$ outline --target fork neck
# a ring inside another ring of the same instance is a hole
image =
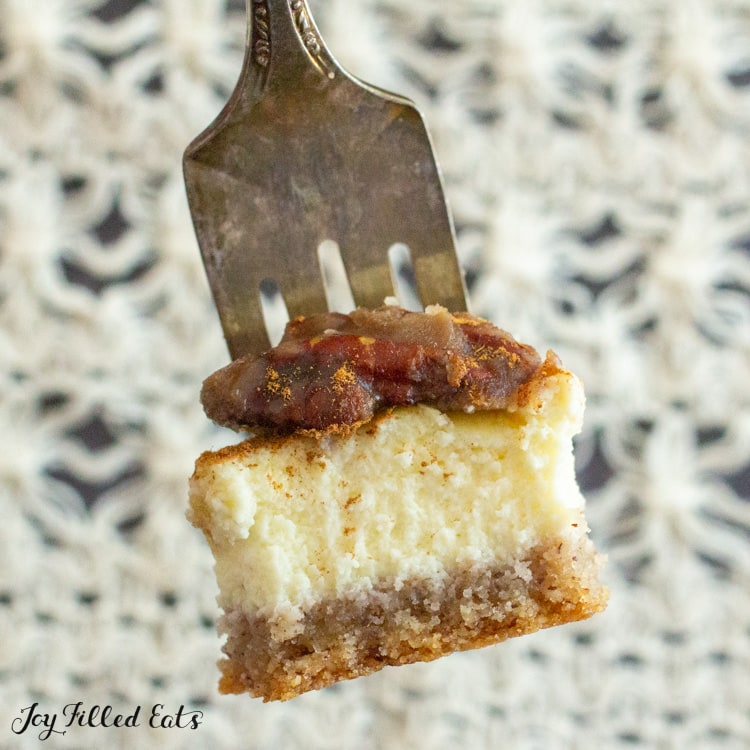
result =
[[[246,0],[248,26],[247,39],[247,51],[248,61],[270,86],[279,77],[282,84],[288,84],[290,78],[314,72],[325,78],[333,79],[338,71],[336,64],[328,50],[316,26],[306,0]]]

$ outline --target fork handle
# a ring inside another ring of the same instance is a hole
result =
[[[280,85],[289,85],[289,79],[313,70],[327,78],[334,78],[339,71],[316,26],[306,0],[246,0],[248,26],[247,41],[247,65],[252,65],[261,76],[267,78],[269,86],[278,78]]]

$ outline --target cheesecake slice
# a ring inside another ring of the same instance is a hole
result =
[[[581,428],[584,400],[581,384],[551,353],[544,360],[484,321],[432,308],[426,313],[384,312],[391,322],[381,327],[328,319],[292,332],[284,358],[269,356],[234,365],[204,386],[204,403],[217,420],[262,431],[239,444],[200,456],[191,481],[189,519],[203,531],[214,554],[225,642],[220,691],[280,700],[393,665],[430,660],[455,651],[483,646],[543,628],[586,618],[605,607],[608,593],[599,580],[600,560],[588,536],[583,499],[575,481],[571,438]],[[322,387],[331,402],[351,397],[352,402],[303,407]],[[393,320],[406,317],[420,332],[400,333]],[[372,374],[388,351],[390,378]],[[327,355],[309,367],[311,352],[321,345]],[[450,345],[429,327],[442,325]],[[436,369],[455,382],[445,389]],[[290,376],[307,383],[295,393]],[[405,371],[418,386],[398,380]],[[356,384],[372,397],[356,395]],[[370,354],[387,341],[378,358]],[[320,420],[327,411],[336,421]]]

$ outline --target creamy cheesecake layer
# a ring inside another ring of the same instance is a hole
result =
[[[255,438],[199,459],[191,484],[191,521],[205,532],[214,554],[222,608],[228,612],[244,612],[267,620],[276,639],[292,638],[301,632],[304,613],[320,602],[364,592],[380,581],[390,580],[396,590],[407,581],[441,579],[447,572],[483,564],[495,568],[529,559],[528,551],[553,539],[578,539],[585,534],[583,500],[575,482],[571,438],[580,428],[584,401],[581,385],[573,375],[549,364],[509,410],[448,414],[423,405],[399,408],[379,416],[347,436]],[[531,570],[518,569],[518,577],[531,579]]]

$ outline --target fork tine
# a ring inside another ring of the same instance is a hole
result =
[[[361,240],[358,246],[353,252],[350,248],[342,247],[341,251],[354,300],[357,306],[372,308],[382,305],[387,292],[393,289],[390,266],[387,260],[386,249],[379,244],[375,247]],[[373,261],[380,256],[384,257],[382,264]],[[369,254],[370,262],[366,261]]]
[[[403,243],[409,248],[420,298],[424,305],[439,303],[453,310],[467,310],[465,287],[456,256],[453,227],[446,203],[440,173],[428,134],[420,113],[413,105],[398,105],[387,128],[375,134],[367,147],[356,154],[353,171],[370,177],[378,193],[367,192],[357,185],[350,185],[344,196],[352,206],[365,206],[360,216],[351,207],[348,214],[357,215],[356,223],[337,226],[337,237],[355,300],[360,306],[374,307],[383,303],[384,290],[393,290],[387,250],[396,243]],[[405,154],[402,160],[393,160],[393,152]]]
[[[199,236],[210,237],[212,241],[202,243],[202,254],[230,353],[235,358],[252,351],[262,351],[268,347],[269,341],[265,328],[260,300],[260,285],[268,277],[275,282],[284,299],[290,317],[327,311],[324,282],[319,267],[315,237],[306,235],[308,228],[296,221],[254,222],[253,231],[238,231],[246,222],[246,217],[271,209],[263,188],[232,179],[225,171],[220,181],[215,178],[215,170],[205,164],[211,160],[209,153],[203,155],[203,163],[194,158],[186,160],[185,171],[190,180],[189,196],[199,205],[221,207],[221,211],[194,211],[193,217]]]
[[[442,242],[437,236],[415,238],[409,246],[418,294],[424,305],[438,303],[452,311],[463,311],[468,309],[464,280],[452,243],[452,233],[438,232],[437,235],[444,234]],[[436,253],[435,247],[446,248]]]
[[[290,319],[325,312],[328,308],[324,282],[317,256],[317,249],[313,247],[291,248],[283,258],[268,257],[266,266],[272,269],[275,265],[280,271],[274,276],[286,304]]]

